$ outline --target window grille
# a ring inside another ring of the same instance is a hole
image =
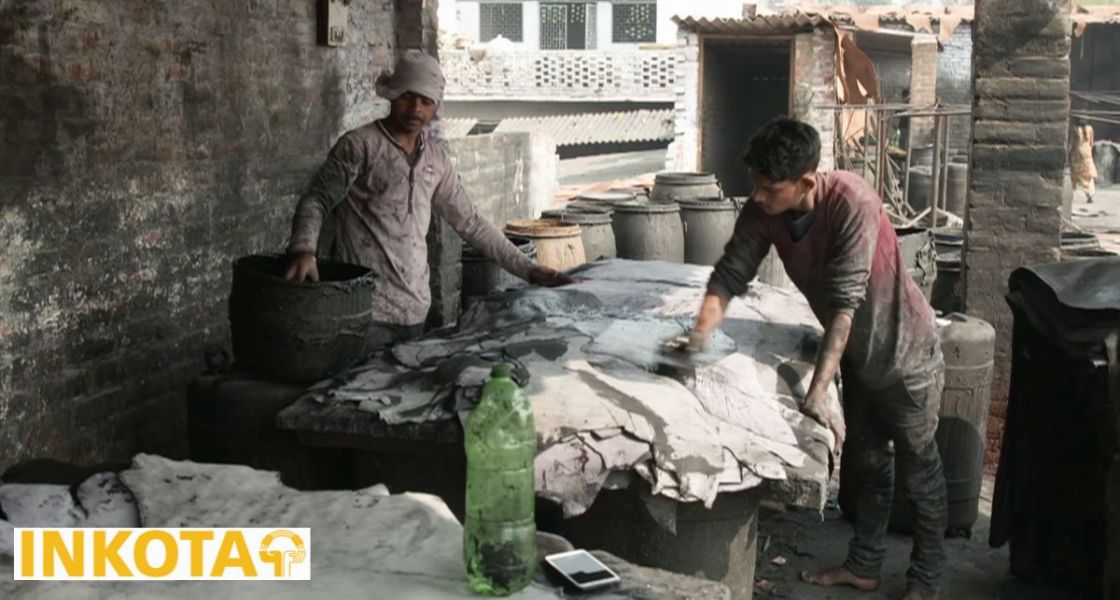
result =
[[[650,43],[656,41],[657,18],[657,7],[656,2],[619,2],[612,6],[612,34],[614,43]]]
[[[522,3],[480,3],[480,41],[487,42],[499,36],[514,42],[523,42]]]
[[[594,49],[596,29],[596,4],[583,2],[542,2],[540,6],[541,24],[540,48],[547,50],[561,50]]]

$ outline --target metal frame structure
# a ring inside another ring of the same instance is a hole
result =
[[[945,210],[948,181],[948,166],[952,144],[948,133],[953,119],[970,117],[972,111],[966,106],[936,106],[920,107],[908,104],[883,104],[879,105],[826,105],[817,108],[834,111],[837,132],[834,151],[837,168],[855,171],[872,183],[882,198],[894,223],[901,227],[913,227],[927,221],[933,227],[941,226],[942,219],[952,225],[963,221],[964,215],[955,215]],[[923,119],[932,118],[933,159],[929,207],[919,213],[911,205],[911,175],[915,137],[912,126],[909,140],[898,140],[906,148],[892,147],[890,132],[895,130],[893,124],[904,119]],[[895,163],[902,151],[905,158],[900,165]]]

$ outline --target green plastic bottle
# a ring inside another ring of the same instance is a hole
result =
[[[493,367],[490,380],[484,386],[480,402],[467,419],[465,434],[467,465],[466,507],[464,529],[464,553],[470,590],[476,594],[498,596],[508,595],[527,587],[532,578],[536,562],[534,502],[535,498],[533,465],[536,452],[536,434],[530,401],[510,376],[510,367],[500,364]]]

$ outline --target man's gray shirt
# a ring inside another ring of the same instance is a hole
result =
[[[315,252],[319,257],[366,266],[378,275],[372,310],[376,321],[398,325],[414,325],[424,323],[431,303],[426,238],[433,208],[468,243],[516,275],[526,280],[535,263],[510,243],[502,232],[479,213],[467,196],[454,169],[449,147],[441,141],[425,140],[422,134],[412,161],[378,121],[346,133],[338,140],[299,202],[293,221],[289,252]]]

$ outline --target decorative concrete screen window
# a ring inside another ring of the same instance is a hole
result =
[[[656,41],[657,17],[657,5],[655,1],[643,0],[615,0],[612,7],[612,34],[614,43],[651,43]]]
[[[487,42],[500,36],[514,42],[523,42],[523,36],[522,14],[523,8],[521,2],[510,2],[480,2],[480,41]]]
[[[577,1],[557,2],[553,1],[540,3],[540,48],[546,50],[581,50],[594,49],[596,45],[596,7],[594,3],[585,1]]]

